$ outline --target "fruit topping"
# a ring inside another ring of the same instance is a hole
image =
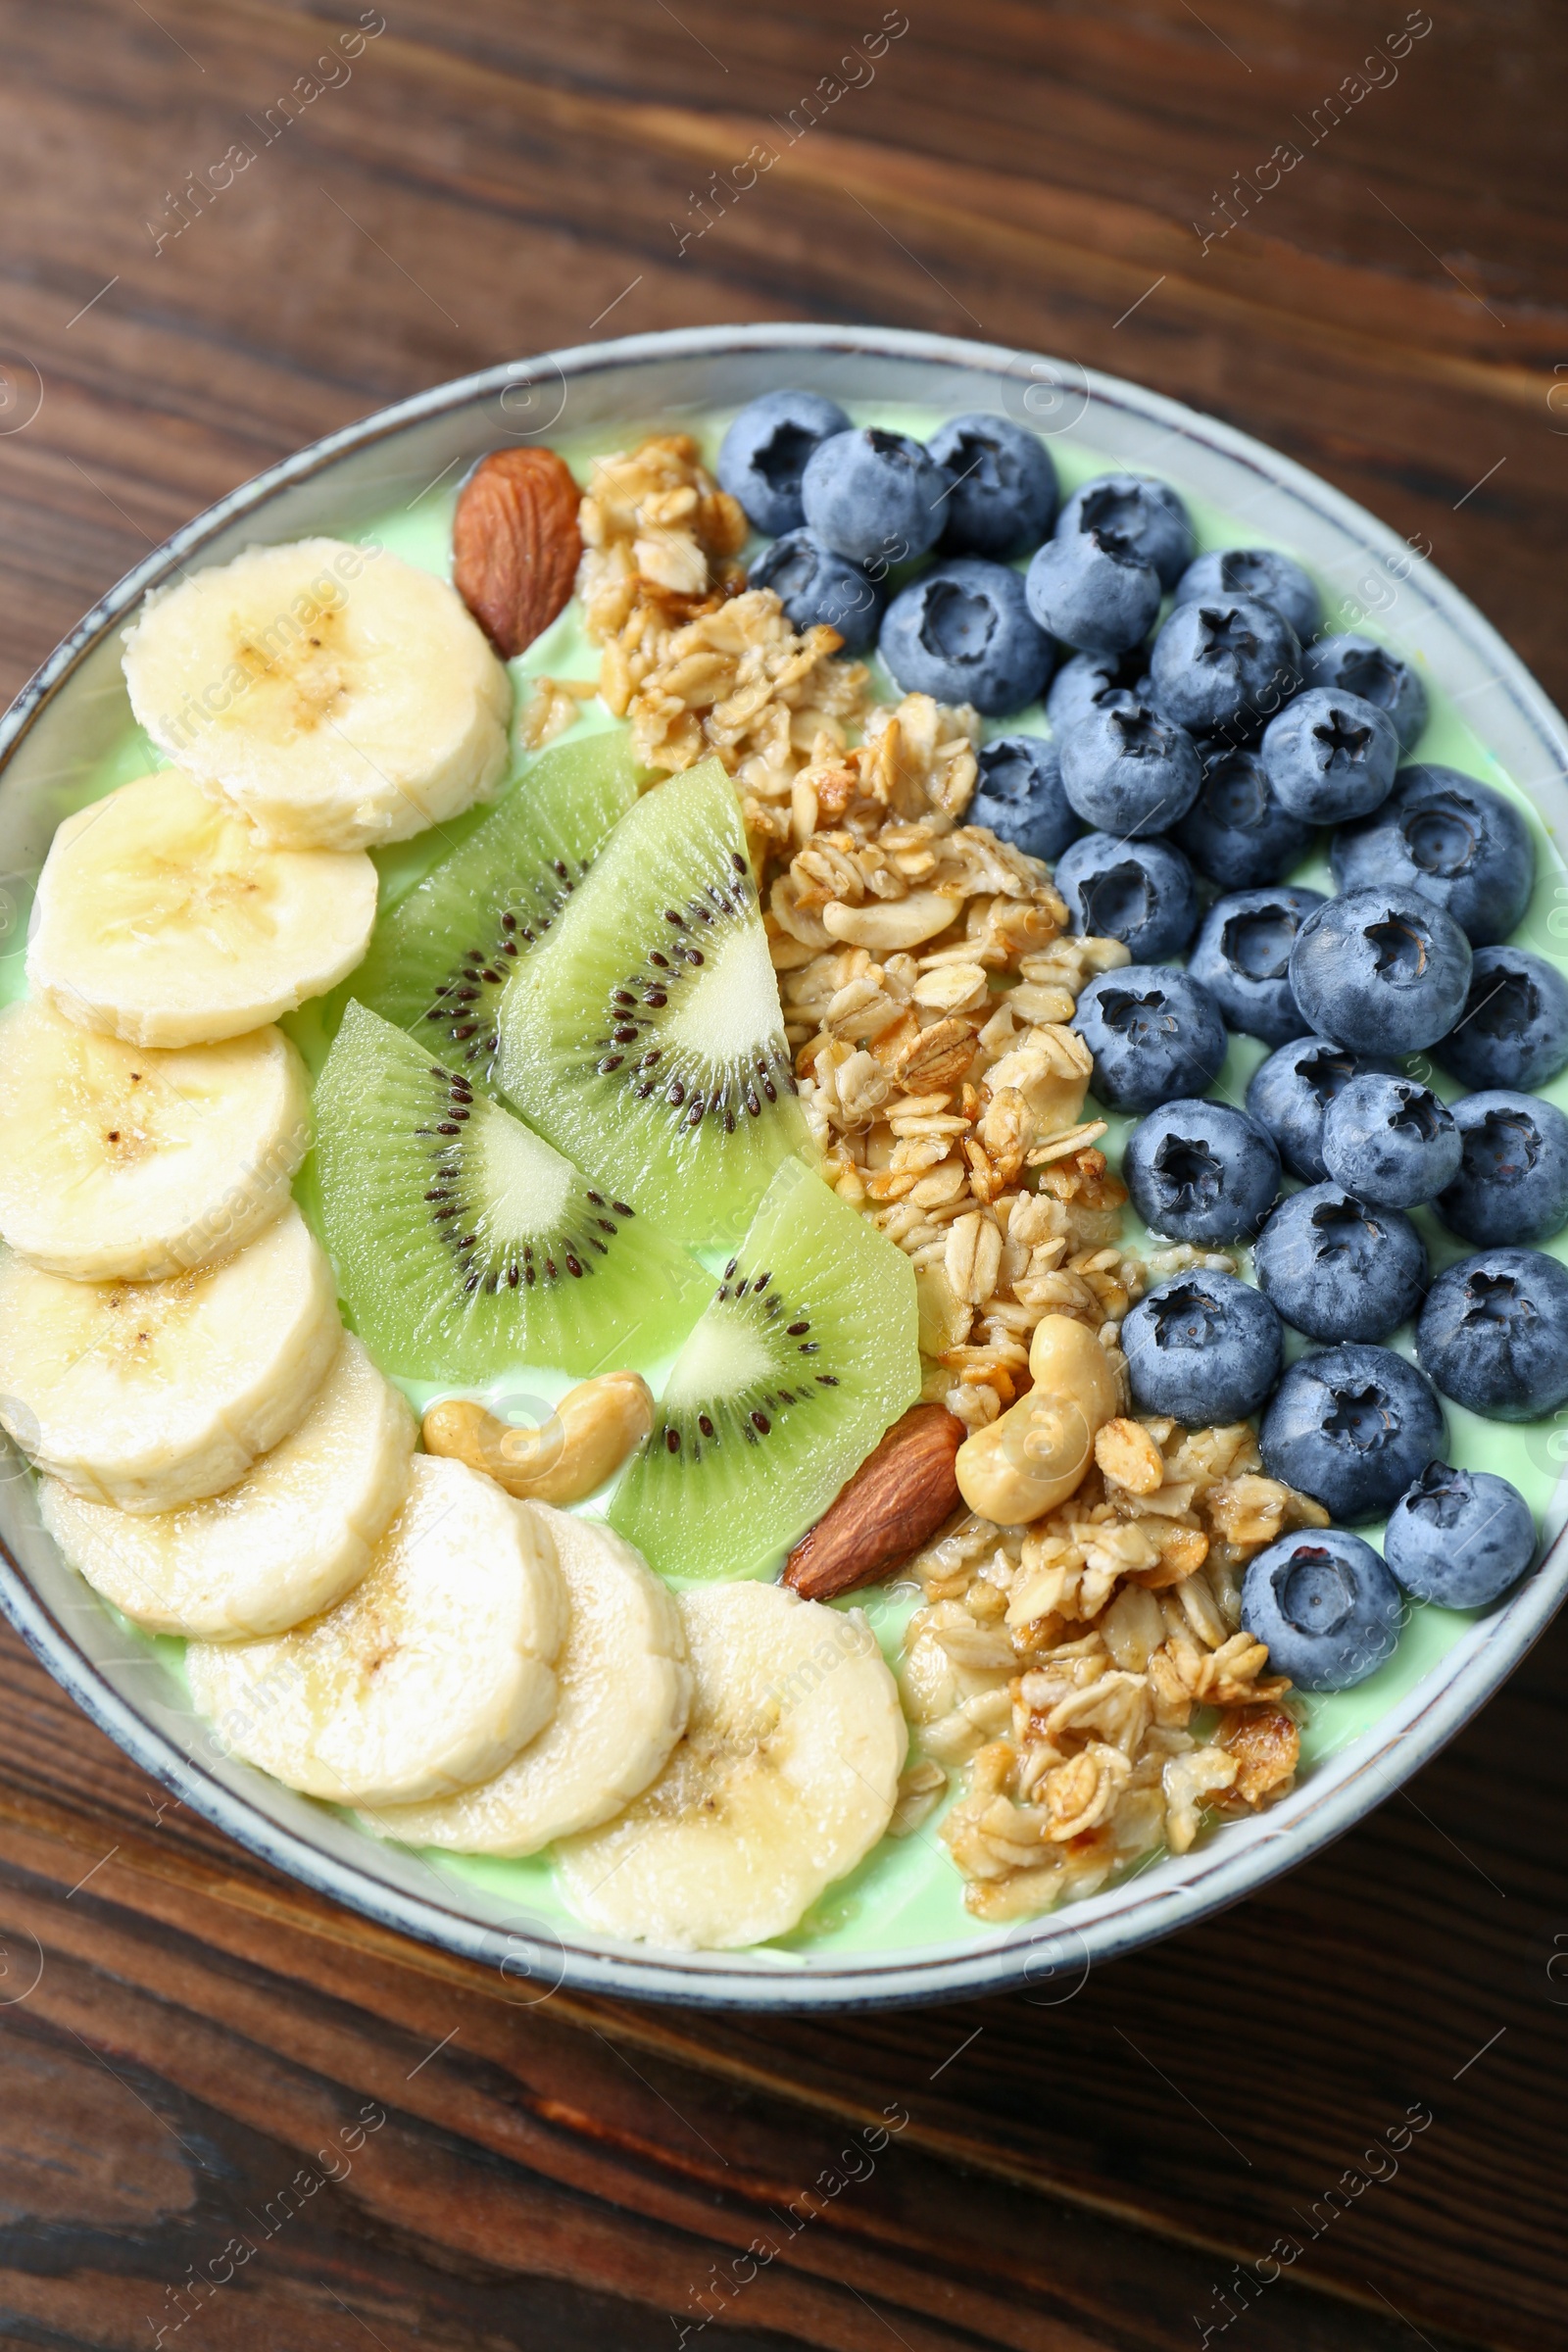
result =
[[[1030,612],[1021,576],[1008,566],[975,557],[956,557],[940,564],[899,591],[880,625],[879,653],[903,691],[926,693],[947,704],[967,704],[986,715],[1011,714],[1038,700],[1054,664],[1054,647]]]
[[[366,854],[266,848],[242,817],[211,801],[178,771],[165,769],[128,783],[60,824],[39,879],[26,954],[27,979],[66,1018],[135,1045],[174,1048],[220,1042],[254,1030],[334,986],[362,959],[374,918],[377,872]]]
[[[1122,1338],[1134,1402],[1140,1412],[1169,1416],[1189,1428],[1238,1422],[1260,1409],[1279,1374],[1283,1344],[1279,1315],[1259,1291],[1223,1270],[1209,1268],[1173,1277],[1152,1289],[1123,1321]]]
[[[626,1200],[691,1243],[721,1243],[741,1233],[779,1163],[807,1144],[774,979],[732,784],[710,761],[646,795],[617,827],[551,935],[512,981],[502,1004],[499,1081],[511,1101],[610,1198]]]
[[[905,434],[874,427],[842,431],[821,442],[808,458],[800,483],[804,520],[832,549],[860,564],[875,564],[879,569],[928,552],[940,534],[946,518],[945,495],[951,477],[921,443]]]
[[[1527,909],[1535,879],[1535,851],[1524,817],[1498,793],[1452,768],[1418,764],[1401,769],[1386,802],[1371,815],[1340,828],[1331,847],[1331,864],[1341,891],[1372,886],[1415,890],[1446,909],[1476,948],[1500,942],[1515,928]]]
[[[1268,722],[1258,753],[1276,798],[1289,813],[1312,824],[1336,823],[1365,815],[1385,802],[1393,785],[1399,746],[1392,720],[1376,705],[1343,693],[1309,687]]]
[[[522,1361],[583,1372],[632,1351],[668,1344],[689,1322],[704,1287],[695,1267],[618,1193],[599,1188],[507,1109],[474,1092],[471,1082],[361,1005],[350,1004],[318,1084],[318,1162],[324,1231],[356,1327],[387,1368],[428,1379],[478,1382]]]
[[[1159,834],[1168,831],[1186,812],[1197,794],[1202,771],[1193,739],[1142,702],[1098,707],[1063,736],[1060,747],[1062,785],[1071,807],[1089,826],[1123,837]]]
[[[1128,841],[1102,831],[1081,836],[1063,852],[1056,866],[1055,883],[1067,906],[1072,930],[1080,935],[1119,939],[1136,962],[1153,963],[1182,952],[1191,940],[1199,919],[1199,898],[1192,871],[1181,852],[1161,838]]]
[[[360,1340],[344,1333],[332,1365],[298,1425],[221,1494],[164,1512],[142,1514],[84,1498],[52,1477],[39,1484],[42,1522],[68,1559],[99,1592],[150,1632],[215,1641],[271,1636],[334,1606],[366,1574],[372,1552],[407,1493],[416,1436],[415,1420],[402,1395],[377,1370]]]
[[[1221,749],[1206,760],[1199,792],[1191,808],[1174,827],[1174,839],[1200,874],[1226,891],[1277,884],[1301,860],[1311,844],[1313,827],[1285,809],[1274,794],[1257,753],[1244,749]]]
[[[159,1283],[78,1282],[35,1270],[8,1251],[0,1254],[0,1420],[39,1466],[87,1499],[141,1513],[168,1512],[234,1487],[254,1461],[299,1427],[339,1350],[341,1334],[330,1266],[292,1203],[253,1242],[213,1267]]]
[[[748,575],[751,588],[772,590],[780,599],[790,626],[801,634],[819,625],[835,629],[847,655],[863,653],[875,642],[888,596],[883,579],[873,580],[862,567],[831,549],[809,529],[802,527],[774,540],[754,563]]]
[[[830,1610],[776,1585],[742,1583],[683,1595],[680,1604],[694,1681],[689,1724],[659,1780],[613,1823],[561,1843],[557,1867],[572,1908],[595,1930],[671,1949],[730,1949],[786,1934],[829,1884],[854,1868],[888,1830],[908,1741],[896,1685],[862,1614]]]
[[[1144,642],[1159,610],[1161,590],[1156,570],[1137,553],[1132,541],[1109,525],[1068,523],[1065,512],[1058,517],[1054,537],[1042,545],[1031,560],[1026,577],[1027,606],[1041,628],[1061,643],[1087,654],[1117,656]]]
[[[541,1514],[460,1463],[416,1454],[407,1499],[376,1548],[364,1580],[333,1609],[272,1639],[189,1645],[184,1662],[195,1704],[211,1718],[228,1750],[293,1788],[337,1804],[378,1806],[442,1796],[493,1775],[549,1721],[558,1700],[554,1660],[566,1631],[567,1601],[548,1525]]]
[[[940,547],[944,554],[970,554],[1001,561],[1035,549],[1050,529],[1057,505],[1057,480],[1050,451],[1039,436],[998,414],[967,414],[946,420],[928,439],[929,454],[951,476]]]
[[[1450,1229],[1475,1246],[1539,1242],[1554,1236],[1568,1220],[1568,1118],[1550,1102],[1505,1089],[1464,1096],[1452,1108],[1463,1153],[1456,1175],[1437,1200],[1438,1212]]]
[[[1409,1208],[1431,1200],[1451,1181],[1460,1164],[1462,1144],[1453,1115],[1431,1090],[1411,1079],[1372,1072],[1353,1079],[1326,1108],[1321,1148],[1328,1175],[1361,1200],[1394,1208]]]
[[[245,1244],[282,1211],[311,1138],[310,1090],[303,1061],[283,1034],[271,1025],[220,1044],[165,1051],[130,1045],[63,1020],[43,998],[9,1005],[0,1015],[0,1233],[13,1249],[42,1270],[79,1280],[161,1280],[208,1265]]]
[[[811,391],[784,388],[760,395],[740,410],[723,436],[714,470],[722,489],[738,502],[757,530],[776,539],[800,529],[805,520],[801,487],[807,463],[824,441],[853,430],[848,415],[834,402]]]
[[[1304,887],[1284,885],[1236,892],[1218,899],[1207,912],[1187,963],[1192,976],[1207,988],[1231,1028],[1276,1047],[1300,1036],[1309,1026],[1298,1005],[1290,978],[1290,956],[1304,921],[1324,901],[1322,893]]]
[[[1148,649],[1141,644],[1121,651],[1076,653],[1056,672],[1047,696],[1047,716],[1057,739],[1098,709],[1117,706],[1119,696],[1140,700],[1148,669]]]
[[[1029,856],[1054,862],[1083,829],[1062,789],[1059,756],[1054,742],[1039,736],[1015,734],[995,738],[981,747],[977,755],[978,783],[965,814],[968,823],[983,826]]]
[[[1426,1250],[1413,1223],[1397,1209],[1372,1206],[1330,1182],[1320,1182],[1291,1196],[1274,1210],[1255,1247],[1254,1267],[1259,1286],[1290,1325],[1322,1343],[1383,1341],[1416,1311],[1427,1288],[1428,1264]]]
[[[1120,471],[1094,478],[1074,492],[1064,504],[1057,524],[1057,535],[1099,533],[1116,537],[1142,563],[1153,567],[1162,589],[1173,589],[1193,558],[1193,526],[1183,500],[1170,485],[1157,479]]]
[[[242,812],[270,847],[344,852],[407,838],[491,795],[507,769],[512,694],[510,677],[452,586],[381,549],[315,539],[248,552],[153,594],[125,637],[124,672],[133,711],[155,744],[209,793]]]
[[[365,1821],[372,1832],[410,1844],[517,1857],[615,1817],[662,1769],[687,1723],[692,1682],[679,1604],[632,1547],[602,1525],[544,1505],[530,1514],[549,1533],[567,1609],[564,1637],[554,1662],[558,1695],[551,1719],[494,1776],[459,1792],[414,1804],[381,1806]]]
[[[1105,1107],[1145,1112],[1175,1099],[1203,1093],[1218,1074],[1226,1054],[1226,1035],[1220,1011],[1205,989],[1183,973],[1135,963],[1096,976],[1078,997],[1073,1023],[1094,1056],[1093,1092]]]
[[[1294,628],[1273,607],[1231,595],[1222,599],[1202,599],[1175,606],[1154,640],[1150,663],[1152,699],[1167,717],[1198,735],[1224,733],[1237,742],[1259,730],[1298,687],[1301,653]]]
[[[1568,980],[1555,964],[1531,951],[1501,944],[1477,950],[1464,1002],[1450,1032],[1436,1045],[1435,1057],[1461,1084],[1472,1089],[1511,1089],[1528,1093],[1546,1084],[1568,1066]]]
[[[453,582],[465,603],[504,661],[521,654],[562,612],[571,595],[582,548],[578,523],[579,490],[567,465],[553,451],[543,446],[519,446],[491,452],[479,462],[460,491],[453,521]]]
[[[611,830],[637,799],[637,771],[623,732],[617,728],[546,752],[530,763],[505,797],[423,879],[377,921],[365,961],[353,977],[352,994],[362,1003],[466,1071],[488,1081],[499,1046],[496,1015],[502,990],[515,967],[551,930]]]
[[[1322,621],[1321,598],[1311,577],[1296,560],[1273,549],[1231,549],[1211,551],[1194,559],[1174,586],[1175,603],[1242,597],[1274,608],[1288,620],[1304,647],[1314,637]]]
[[[1442,1452],[1446,1440],[1445,1418],[1430,1384],[1405,1358],[1383,1347],[1355,1343],[1333,1346],[1288,1368],[1262,1419],[1261,1442],[1264,1463],[1272,1475],[1317,1498],[1336,1521],[1356,1525],[1381,1519],[1428,1460]]]
[[[1249,1565],[1243,1585],[1242,1612],[1245,1629],[1268,1645],[1271,1660],[1302,1690],[1327,1691],[1347,1689],[1366,1679],[1394,1653],[1400,1623],[1399,1590],[1384,1562],[1366,1542],[1335,1527],[1283,1538],[1264,1549]]]
[[[1443,1393],[1469,1410],[1502,1421],[1524,1421],[1553,1412],[1568,1401],[1568,1268],[1555,1258],[1529,1248],[1489,1247],[1449,1266],[1434,1281],[1416,1329],[1420,1364]]]
[[[1394,723],[1402,751],[1409,752],[1425,727],[1428,707],[1425,687],[1414,665],[1364,636],[1350,633],[1328,636],[1306,649],[1302,663],[1306,684],[1366,700],[1386,711]]]
[[[1271,1136],[1248,1114],[1225,1104],[1195,1099],[1177,1099],[1149,1114],[1134,1131],[1124,1153],[1123,1174],[1135,1207],[1151,1230],[1181,1242],[1211,1247],[1233,1243],[1255,1234],[1277,1198],[1280,1182],[1280,1157]]]
[[[1417,893],[1365,888],[1326,902],[1304,920],[1290,956],[1289,981],[1308,1025],[1355,1051],[1385,1055],[1414,1053],[1445,1037],[1462,1011],[1471,978],[1471,950],[1454,918]]]
[[[1245,1107],[1276,1140],[1285,1168],[1307,1184],[1320,1182],[1328,1175],[1321,1153],[1322,1129],[1327,1109],[1340,1091],[1361,1072],[1387,1066],[1375,1058],[1358,1055],[1323,1036],[1306,1036],[1281,1047],[1257,1068],[1248,1086]]]
[[[798,1160],[781,1167],[746,1238],[667,1376],[646,1447],[632,1460],[612,1500],[609,1520],[662,1572],[691,1578],[737,1575],[787,1545],[824,1510],[882,1435],[919,1393],[914,1275],[908,1259]]]
[[[1538,1534],[1530,1508],[1516,1488],[1500,1476],[1432,1461],[1392,1509],[1384,1539],[1385,1561],[1401,1587],[1415,1597],[1451,1608],[1487,1607],[1517,1582],[1534,1561]]]

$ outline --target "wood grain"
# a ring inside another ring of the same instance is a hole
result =
[[[1235,1912],[1075,1984],[926,2013],[767,2024],[550,1998],[391,1936],[283,1882],[144,1782],[8,1637],[0,1651],[0,2342],[43,2346],[343,2347],[667,2346],[705,2314],[732,2344],[1156,2352],[1208,2340],[1277,2352],[1463,2345],[1552,2352],[1562,2339],[1568,1911],[1561,1872],[1568,1789],[1559,1717],[1568,1637],[1556,1630],[1459,1742],[1339,1846]],[[1228,416],[1315,467],[1432,551],[1560,697],[1568,683],[1559,578],[1568,515],[1568,249],[1555,193],[1568,26],[1539,0],[1435,6],[1431,30],[1331,123],[1324,103],[1406,17],[1387,0],[911,4],[869,79],[844,61],[885,18],[881,0],[800,0],[788,10],[662,0],[388,0],[385,28],[349,56],[359,10],[186,0],[0,0],[7,237],[0,258],[0,667],[13,690],[110,581],[191,513],[302,442],[405,392],[558,341],[711,319],[865,317],[1068,353]],[[1433,2118],[1379,2182],[1365,2152],[1412,2108]],[[803,133],[806,101],[830,74],[858,78]],[[1255,169],[1285,141],[1301,160],[1261,195]],[[324,85],[284,128],[277,102],[311,73]],[[215,197],[212,166],[246,144],[254,159]],[[775,161],[739,194],[735,167],[756,148]],[[1302,2252],[1269,2284],[1269,2249],[1287,2233]]]

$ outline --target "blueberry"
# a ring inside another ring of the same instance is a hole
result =
[[[1202,599],[1226,599],[1239,596],[1272,607],[1287,619],[1303,645],[1317,633],[1323,619],[1319,591],[1303,568],[1292,558],[1272,549],[1232,549],[1201,554],[1187,568],[1175,585],[1174,597],[1177,604]]]
[[[1147,1112],[1167,1102],[1203,1093],[1216,1077],[1226,1053],[1226,1034],[1220,1013],[1205,990],[1184,973],[1159,966],[1135,963],[1096,976],[1078,997],[1073,1023],[1094,1056],[1093,1091],[1106,1108]]]
[[[847,654],[862,654],[875,640],[887,593],[882,582],[873,582],[859,566],[826,546],[812,531],[800,527],[774,540],[754,563],[748,575],[751,588],[772,588],[781,598],[786,617],[800,633],[821,622],[839,631]]]
[[[1497,944],[1476,951],[1467,996],[1457,1022],[1436,1047],[1435,1057],[1460,1083],[1470,1089],[1506,1088],[1529,1092],[1541,1088],[1568,1065],[1568,982],[1554,964],[1528,950]]]
[[[1373,814],[1340,828],[1331,847],[1331,864],[1342,891],[1374,885],[1416,890],[1449,911],[1475,947],[1502,942],[1523,917],[1532,895],[1536,858],[1528,827],[1513,805],[1489,787],[1448,767],[1415,763],[1397,773],[1391,795]]]
[[[1292,1195],[1274,1210],[1254,1250],[1256,1280],[1287,1322],[1310,1338],[1326,1343],[1382,1341],[1414,1313],[1426,1290],[1428,1255],[1415,1226],[1401,1212],[1369,1205],[1331,1183],[1318,1183]]]
[[[1188,809],[1198,790],[1202,771],[1191,737],[1146,706],[1130,700],[1126,707],[1098,708],[1060,738],[1062,784],[1072,808],[1091,825],[1124,837],[1162,833]]]
[[[1325,1179],[1327,1172],[1321,1154],[1322,1130],[1327,1107],[1341,1090],[1362,1071],[1385,1066],[1375,1059],[1356,1055],[1327,1038],[1307,1035],[1275,1051],[1254,1072],[1246,1093],[1246,1108],[1275,1139],[1285,1167],[1308,1185]]]
[[[968,553],[1000,560],[1037,547],[1049,531],[1056,509],[1058,491],[1054,465],[1045,444],[1034,434],[997,414],[970,414],[948,420],[929,437],[930,454],[948,472],[954,485],[947,495],[940,547],[944,553]]]
[[[934,567],[896,595],[883,620],[878,644],[882,658],[903,691],[926,693],[947,704],[969,704],[988,716],[1017,711],[1040,698],[1054,662],[1054,647],[1030,614],[1021,575],[1007,566],[977,558],[957,557]]]
[[[1083,829],[1063,793],[1056,745],[1044,737],[1016,734],[998,738],[983,746],[977,755],[978,784],[965,815],[966,823],[984,826],[1030,856],[1054,862]]]
[[[1137,1211],[1152,1230],[1186,1244],[1226,1245],[1254,1235],[1278,1196],[1281,1164],[1272,1137],[1247,1114],[1220,1103],[1189,1098],[1166,1102],[1139,1123],[1126,1146],[1122,1173]]]
[[[1157,838],[1127,843],[1098,831],[1079,838],[1061,855],[1054,879],[1067,906],[1074,933],[1122,940],[1136,963],[1152,963],[1182,953],[1192,939],[1199,917],[1198,888],[1186,859],[1170,844]]]
[[[1287,886],[1235,892],[1216,901],[1207,913],[1188,961],[1193,974],[1210,991],[1230,1027],[1276,1047],[1306,1033],[1310,1026],[1298,1007],[1289,977],[1290,956],[1298,934],[1312,910],[1325,903],[1322,894],[1305,887]]]
[[[1056,672],[1047,697],[1047,716],[1056,736],[1060,737],[1099,707],[1122,707],[1116,698],[1137,699],[1134,692],[1148,668],[1147,650],[1141,644],[1119,653],[1075,653]]]
[[[1418,1598],[1452,1608],[1480,1608],[1495,1600],[1526,1572],[1536,1552],[1537,1531],[1528,1503],[1516,1488],[1500,1476],[1432,1461],[1402,1496],[1390,1514],[1384,1542],[1386,1563],[1403,1589]]]
[[[1184,503],[1168,483],[1126,473],[1110,473],[1083,485],[1066,501],[1057,524],[1058,536],[1092,532],[1112,535],[1129,547],[1138,560],[1153,568],[1163,589],[1173,589],[1193,558],[1194,530]]]
[[[875,565],[881,574],[889,565],[923,554],[931,548],[942,529],[949,477],[922,444],[907,435],[873,428],[841,431],[820,443],[807,461],[800,490],[805,520],[829,547],[856,563]]]
[[[1417,1326],[1417,1352],[1422,1366],[1445,1395],[1474,1412],[1502,1421],[1526,1421],[1554,1411],[1568,1400],[1568,1266],[1537,1250],[1513,1247],[1485,1248],[1447,1268],[1433,1284]]]
[[[1290,982],[1308,1026],[1360,1052],[1387,1056],[1417,1052],[1446,1036],[1463,1009],[1471,973],[1471,949],[1454,918],[1415,892],[1362,889],[1326,902],[1305,918],[1290,957]],[[1568,1017],[1564,1020],[1564,1053],[1568,1058]],[[1568,986],[1559,983],[1568,1014]]]
[[[836,403],[820,395],[797,388],[766,393],[743,407],[725,433],[714,467],[720,486],[738,501],[757,529],[772,538],[796,530],[805,521],[801,492],[804,468],[815,450],[827,439],[850,431],[851,419]]]
[[[1253,888],[1279,882],[1302,859],[1312,842],[1313,827],[1286,810],[1274,795],[1259,757],[1250,750],[1222,748],[1206,760],[1198,795],[1187,813],[1174,829],[1173,836],[1200,873],[1226,890]]]
[[[1463,1096],[1451,1112],[1461,1140],[1462,1158],[1457,1175],[1437,1200],[1438,1212],[1448,1227],[1474,1246],[1539,1242],[1554,1236],[1568,1220],[1568,1118],[1553,1104],[1538,1097],[1498,1090]]]
[[[1429,1459],[1442,1452],[1446,1433],[1442,1409],[1427,1380],[1405,1358],[1383,1347],[1347,1343],[1301,1358],[1286,1372],[1264,1417],[1259,1444],[1268,1474],[1316,1498],[1336,1521],[1356,1525],[1382,1518]]]
[[[1259,1291],[1230,1273],[1204,1269],[1178,1275],[1156,1286],[1127,1314],[1121,1333],[1133,1401],[1138,1412],[1170,1416],[1189,1428],[1242,1421],[1261,1407],[1279,1374],[1284,1339],[1277,1312]]]
[[[1142,644],[1155,618],[1161,598],[1157,573],[1113,533],[1072,532],[1063,536],[1059,519],[1056,534],[1033,556],[1025,578],[1029,609],[1040,626],[1067,646],[1088,652],[1117,654]]]
[[[1335,1527],[1285,1535],[1252,1558],[1243,1580],[1242,1620],[1246,1632],[1268,1645],[1270,1666],[1304,1690],[1340,1690],[1360,1683],[1385,1663],[1396,1647],[1401,1612],[1399,1590],[1383,1559],[1364,1540]]]
[[[1289,621],[1271,608],[1247,598],[1200,599],[1176,606],[1158,632],[1152,651],[1151,669],[1154,699],[1165,715],[1199,735],[1230,729],[1243,735],[1265,723],[1297,688],[1300,657],[1299,643]]]
[[[1359,697],[1383,710],[1393,721],[1402,750],[1409,751],[1424,729],[1428,709],[1426,689],[1413,665],[1363,636],[1348,633],[1325,638],[1305,650],[1303,664],[1306,684]]]
[[[1329,824],[1366,815],[1385,802],[1394,783],[1399,745],[1391,719],[1373,704],[1348,695],[1313,688],[1301,693],[1271,720],[1262,737],[1260,757],[1277,799],[1293,814],[1308,822]]]
[[[1462,1153],[1461,1136],[1452,1114],[1432,1091],[1409,1077],[1372,1072],[1353,1079],[1327,1107],[1320,1148],[1329,1176],[1361,1200],[1392,1208],[1408,1208],[1435,1199],[1458,1172]]]

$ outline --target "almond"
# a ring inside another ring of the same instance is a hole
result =
[[[782,1580],[808,1599],[824,1600],[887,1576],[922,1544],[961,1506],[954,1463],[966,1434],[963,1424],[938,1403],[916,1404],[892,1426],[813,1529],[793,1548]]]
[[[519,655],[563,610],[571,595],[581,552],[578,514],[580,492],[566,464],[551,449],[518,447],[491,452],[481,461],[460,494],[454,520],[454,581],[466,604],[504,659]]]

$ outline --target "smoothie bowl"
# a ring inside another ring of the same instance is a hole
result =
[[[1074,366],[920,335],[770,326],[643,337],[489,371],[322,441],[197,519],[86,616],[6,722],[0,846],[13,923],[0,1026],[0,1413],[12,1445],[0,1512],[6,1611],[90,1714],[156,1776],[260,1854],[371,1916],[497,1967],[521,1999],[570,1985],[763,2007],[926,2000],[1074,1973],[1237,1898],[1344,1830],[1426,1759],[1502,1681],[1563,1596],[1561,1407],[1568,1396],[1568,1029],[1561,722],[1501,642],[1425,557],[1307,474],[1221,425]]]

